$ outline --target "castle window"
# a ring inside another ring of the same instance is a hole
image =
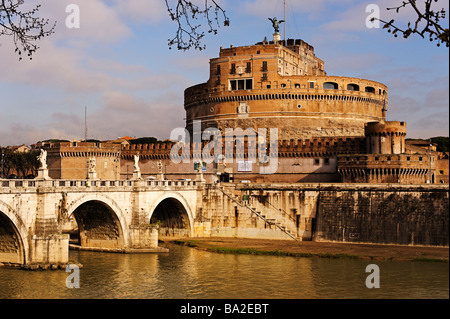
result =
[[[231,91],[238,90],[249,90],[253,89],[253,79],[239,79],[237,80],[230,80],[230,85],[229,87]]]
[[[284,83],[282,83],[281,86],[281,88],[286,88],[286,84]]]
[[[365,90],[365,92],[371,93],[375,93],[375,88],[371,87],[366,87]]]
[[[216,75],[220,75],[221,73],[221,66],[219,65],[215,66],[217,67],[217,70]]]
[[[268,80],[267,75],[267,73],[263,73],[262,80],[263,81],[267,81]]]
[[[347,90],[352,91],[360,91],[359,85],[353,84],[348,84],[347,86]]]
[[[295,86],[295,88],[300,88],[300,84],[298,83],[296,83]]]
[[[253,80],[251,79],[247,79],[246,82],[246,89],[249,90],[253,89]]]
[[[315,82],[309,82],[309,87],[310,89],[314,89]]]
[[[232,63],[231,65],[230,74],[236,74],[236,67],[235,63]]]
[[[262,72],[267,72],[268,70],[268,66],[267,61],[263,61],[262,70]]]
[[[326,82],[323,84],[323,88],[326,89],[332,89],[337,90],[338,88],[338,84],[333,82]]]
[[[320,159],[314,159],[314,165],[319,165],[320,163]]]
[[[252,72],[251,63],[252,62],[247,62],[246,71],[246,73],[251,73]]]
[[[238,85],[238,90],[245,90],[245,80],[239,80],[237,81]]]
[[[330,163],[330,159],[329,158],[325,158],[324,160],[324,164],[327,165],[331,164]]]

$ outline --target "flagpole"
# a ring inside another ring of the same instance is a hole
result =
[[[286,38],[286,0],[284,0],[284,34],[283,39],[285,42]]]

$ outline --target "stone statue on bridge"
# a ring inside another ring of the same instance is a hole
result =
[[[158,177],[156,177],[160,180],[164,180],[165,178],[163,172],[163,164],[161,160],[159,160],[158,163]]]
[[[96,171],[96,161],[95,157],[90,157],[89,160],[89,172],[91,173]]]
[[[139,160],[139,155],[134,155],[134,170],[135,172],[140,171],[140,168],[138,164]]]
[[[137,180],[141,179],[141,173],[140,168],[138,162],[139,164],[139,155],[134,155],[134,164],[133,179]]]
[[[36,158],[39,160],[40,164],[40,169],[45,170],[47,169],[47,151],[41,148],[39,156]]]
[[[90,157],[88,161],[88,179],[92,180],[96,180],[97,179],[96,164],[96,158],[94,157]]]
[[[49,180],[50,178],[48,173],[47,158],[47,151],[41,148],[39,156],[37,158],[40,164],[40,166],[38,170],[38,175],[36,179],[39,180]]]

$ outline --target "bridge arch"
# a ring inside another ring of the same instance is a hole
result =
[[[185,197],[178,193],[167,193],[156,200],[153,204],[150,210],[150,215],[149,217],[150,223],[160,223],[159,235],[163,237],[167,236],[172,237],[192,237],[194,226],[194,219],[191,208]]]
[[[121,249],[129,246],[129,236],[127,219],[119,206],[114,200],[107,196],[99,194],[89,194],[81,197],[70,204],[67,211],[67,216],[72,217],[77,221],[79,240],[78,245],[97,248],[102,248]]]
[[[28,232],[25,225],[22,220],[11,207],[0,200],[0,262],[16,264],[27,264],[29,253]]]

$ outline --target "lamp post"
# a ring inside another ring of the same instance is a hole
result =
[[[432,143],[430,138],[429,142],[430,140],[429,147],[429,182],[431,185],[432,181],[432,172],[431,157],[431,153]]]

